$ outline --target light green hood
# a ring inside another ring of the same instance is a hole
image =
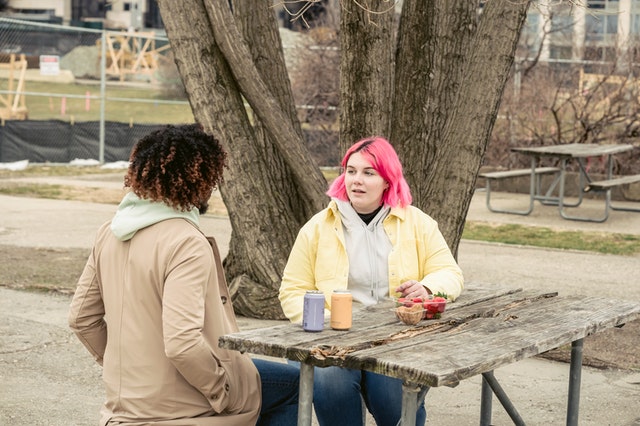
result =
[[[189,211],[183,212],[173,208],[162,202],[154,202],[140,198],[132,192],[129,192],[123,199],[119,205],[110,227],[116,238],[121,241],[126,241],[132,238],[137,231],[144,228],[164,220],[175,218],[183,218],[192,222],[195,226],[199,226],[199,212],[195,207]]]

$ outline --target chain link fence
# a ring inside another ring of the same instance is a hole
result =
[[[193,122],[193,116],[172,58],[167,37],[153,32],[116,31],[46,24],[0,18],[0,162],[20,161],[65,163],[77,158],[98,160],[99,162],[126,161],[135,142],[150,131],[163,125]]]
[[[32,162],[66,163],[77,159],[93,159],[101,162],[126,161],[135,142],[150,131],[168,124],[192,123],[194,119],[166,37],[162,32],[114,31],[83,27],[55,25],[4,18],[0,18],[0,163],[28,160]],[[326,107],[327,99],[309,99],[304,93],[298,96],[300,117],[305,124],[305,137],[313,156],[320,165],[335,165],[339,163],[337,134],[334,124],[336,115],[335,106]],[[301,51],[316,52],[317,45],[295,42],[301,34],[281,28],[286,57],[301,56]],[[304,83],[293,87],[298,90]]]

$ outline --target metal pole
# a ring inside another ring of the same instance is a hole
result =
[[[106,36],[106,32],[103,28],[101,39],[101,60],[100,64],[101,72],[100,95],[100,109],[99,132],[99,160],[100,164],[104,164],[105,160],[104,150],[105,152],[105,120],[106,76],[106,47],[107,41]]]
[[[492,401],[493,393],[483,374],[481,393],[481,399],[480,422],[480,426],[490,426],[492,417]],[[491,371],[484,373],[493,377],[493,371]]]
[[[506,393],[490,371],[482,374],[484,379],[491,388],[493,392],[501,403],[503,407],[510,417],[515,425],[520,426],[524,426],[525,423],[508,397]]]
[[[561,160],[560,169],[559,195],[558,196],[558,207],[560,215],[563,216],[563,212],[564,196],[565,189],[566,167],[567,159],[563,157]]]
[[[605,193],[605,215],[608,215],[611,204],[612,196],[612,192],[613,188],[608,188]],[[607,158],[607,172],[606,177],[608,180],[612,179],[613,173],[613,155],[609,154]]]
[[[566,426],[577,426],[578,422],[580,395],[581,374],[582,366],[583,344],[583,339],[579,339],[572,342],[570,370],[568,398],[567,415]]]
[[[311,426],[312,421],[313,384],[314,378],[314,368],[312,365],[304,363],[300,363],[299,395],[298,416],[298,426]]]

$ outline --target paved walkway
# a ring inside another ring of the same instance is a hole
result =
[[[0,285],[0,425],[45,425],[50,426],[95,425],[103,396],[99,368],[68,330],[65,319],[70,298],[11,290]],[[460,246],[459,261],[468,281],[472,281],[569,293],[597,293],[607,297],[640,300],[639,258],[481,243],[463,240]],[[32,247],[90,247],[97,227],[114,213],[115,205],[10,197],[0,195],[0,243]],[[567,364],[533,358],[499,369],[496,375],[527,423],[534,425],[563,424],[566,410],[567,379],[569,372]],[[608,370],[604,371],[585,367],[582,375],[580,425],[640,425],[640,372]],[[498,223],[520,223],[531,226],[640,234],[640,214],[613,212],[605,224],[580,223],[560,219],[555,208],[536,205],[533,214],[527,217],[489,213],[484,205],[484,193],[480,192],[473,199],[468,216],[468,220]],[[432,389],[427,398],[428,424],[451,426],[478,424],[480,379],[476,377],[453,388]],[[204,230],[218,238],[222,251],[226,252],[230,235],[230,227],[227,218],[206,215],[202,224]],[[494,425],[512,424],[494,398]],[[527,202],[522,197],[511,194],[496,194],[496,203],[503,197],[505,203]],[[241,328],[259,327],[273,323],[240,318]],[[98,184],[82,180],[88,188]]]

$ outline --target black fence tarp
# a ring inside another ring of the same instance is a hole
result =
[[[57,120],[40,121],[27,120],[23,121],[5,121],[0,128],[0,162],[11,162],[25,160],[36,163],[66,163],[76,159],[93,159],[98,160],[100,156],[99,139],[99,122],[82,122],[73,124]],[[134,145],[140,138],[154,130],[165,126],[157,124],[144,124],[130,125],[126,123],[114,122],[105,122],[105,141],[104,162],[127,161]]]
[[[33,120],[10,120],[0,125],[0,163],[28,160],[33,163],[67,163],[77,159],[100,160],[99,135],[99,122],[77,122],[73,124],[58,120],[39,121]],[[131,150],[137,141],[149,133],[165,126],[164,124],[130,124],[118,122],[105,122],[105,139],[104,162],[128,161]],[[311,154],[319,166],[338,166],[340,161],[337,132],[329,131],[305,130],[305,138]]]

